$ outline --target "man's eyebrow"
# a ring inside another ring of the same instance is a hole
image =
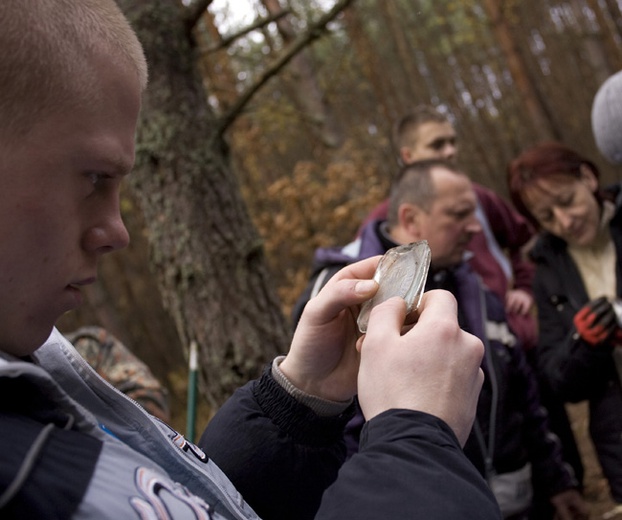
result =
[[[125,176],[130,173],[134,165],[134,160],[130,161],[119,155],[114,157],[106,156],[100,156],[96,162],[101,169],[119,176]]]
[[[442,136],[444,137],[439,137],[433,140],[432,143],[433,144],[438,144],[448,142],[455,142],[456,138],[453,136]]]
[[[478,204],[465,201],[461,201],[451,205],[450,207],[454,210],[462,212],[463,211],[475,211]]]

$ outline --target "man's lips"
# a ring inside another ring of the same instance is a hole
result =
[[[91,277],[67,284],[66,289],[67,293],[71,295],[71,302],[67,310],[73,309],[81,306],[83,301],[82,288],[94,283],[96,281],[96,277]]]
[[[80,289],[82,287],[87,286],[92,284],[96,282],[96,277],[90,277],[68,284],[68,287],[76,289]]]

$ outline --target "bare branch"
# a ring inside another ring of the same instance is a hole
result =
[[[283,68],[301,51],[307,46],[321,36],[326,30],[326,26],[342,11],[350,5],[353,0],[338,0],[331,10],[317,20],[306,32],[295,39],[292,43],[266,70],[260,78],[243,92],[228,112],[222,116],[220,120],[217,135],[222,136],[252,98],[268,80],[274,76]]]
[[[201,18],[203,14],[207,9],[213,0],[195,0],[187,9],[185,16],[185,22],[187,29],[188,35],[191,35],[195,27]]]
[[[291,13],[291,11],[287,9],[266,18],[260,18],[250,25],[231,35],[224,38],[216,44],[204,50],[206,51],[204,52],[211,53],[227,47],[233,42],[239,38],[257,29],[259,29]]]

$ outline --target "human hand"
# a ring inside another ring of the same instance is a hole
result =
[[[510,313],[524,315],[530,311],[534,303],[534,297],[526,291],[521,289],[511,289],[506,294],[505,308],[507,313]]]
[[[617,329],[617,320],[615,312],[611,303],[604,297],[599,297],[585,305],[574,317],[573,321],[579,335],[587,342],[592,345],[596,345],[608,339]]]
[[[348,266],[336,273],[326,284],[318,294],[307,303],[296,329],[289,353],[278,367],[293,385],[306,393],[329,400],[342,401],[350,399],[356,392],[356,381],[359,361],[356,343],[360,336],[356,322],[361,303],[373,297],[378,288],[378,284],[372,280],[380,255]]]
[[[589,511],[587,505],[579,492],[575,489],[569,489],[557,494],[553,496],[550,500],[555,509],[555,520],[587,520],[589,517]]]
[[[364,415],[367,420],[389,409],[401,408],[426,412],[443,420],[451,427],[462,445],[466,442],[472,427],[479,395],[484,377],[480,366],[484,351],[483,343],[474,336],[461,330],[458,324],[456,299],[448,292],[440,290],[426,292],[416,313],[418,319],[414,326],[403,328],[407,305],[399,298],[392,298],[374,308],[371,313],[367,333],[359,344],[361,358],[358,379],[358,399]]]

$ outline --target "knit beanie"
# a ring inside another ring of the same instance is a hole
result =
[[[622,164],[622,70],[607,79],[601,86],[597,92],[593,102],[591,116],[593,133],[597,147],[604,157],[613,164]]]

